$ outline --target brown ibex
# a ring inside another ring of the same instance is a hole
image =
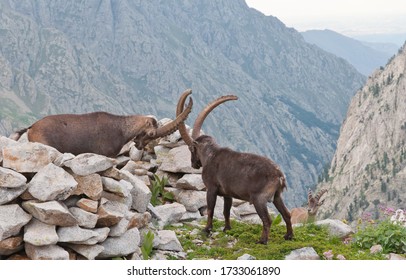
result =
[[[319,208],[324,202],[325,200],[320,201],[320,199],[327,190],[323,189],[318,192],[314,198],[312,192],[309,188],[308,193],[308,205],[306,209],[305,207],[293,208],[291,211],[291,220],[292,224],[305,223],[311,223],[315,221],[317,212]]]
[[[26,130],[29,142],[37,142],[51,146],[63,153],[68,152],[76,155],[83,153],[94,153],[111,157],[117,156],[124,145],[131,141],[135,141],[135,146],[139,149],[143,149],[151,140],[168,135],[176,131],[179,124],[187,118],[192,109],[193,101],[190,97],[189,103],[185,111],[181,114],[173,121],[161,127],[158,127],[157,120],[151,116],[137,115],[121,116],[103,112],[97,112],[85,114],[72,114],[50,115],[36,122],[28,128],[23,129],[15,133],[12,137],[16,141]],[[181,99],[184,105],[185,100]]]
[[[266,244],[268,242],[269,232],[272,221],[268,212],[267,203],[272,201],[286,222],[287,232],[284,237],[287,241],[293,238],[293,232],[290,219],[290,214],[283,201],[281,196],[282,192],[286,187],[286,180],[284,175],[278,166],[268,158],[254,154],[237,152],[225,147],[220,147],[215,141],[213,137],[205,135],[200,136],[200,131],[203,123],[208,114],[216,107],[222,103],[231,100],[237,100],[237,96],[229,95],[220,97],[208,105],[198,116],[194,124],[191,138],[186,130],[186,126],[182,122],[179,126],[179,130],[182,138],[189,147],[191,154],[191,163],[193,168],[198,168],[202,167],[202,178],[207,190],[207,209],[208,217],[207,224],[204,230],[209,234],[212,229],[212,222],[217,195],[224,197],[224,210],[225,224],[224,231],[231,229],[230,220],[230,211],[232,204],[232,198],[235,198],[247,201],[253,204],[257,212],[263,223],[262,235],[258,243]],[[177,108],[177,115],[181,114],[183,107],[184,101],[191,91],[189,91],[183,94]]]

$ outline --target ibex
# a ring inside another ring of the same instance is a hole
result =
[[[194,124],[193,129],[192,136],[190,137],[183,122],[179,126],[179,130],[182,138],[189,147],[191,154],[191,163],[193,168],[198,168],[202,167],[202,178],[207,190],[207,209],[208,216],[207,223],[204,231],[209,234],[212,229],[212,222],[217,195],[224,197],[224,210],[225,224],[224,231],[231,229],[230,220],[230,211],[232,204],[232,198],[235,198],[247,201],[253,204],[257,212],[263,223],[262,235],[258,243],[267,244],[268,240],[270,227],[272,222],[268,212],[267,203],[272,201],[286,222],[287,232],[284,237],[287,241],[293,238],[293,232],[290,218],[290,214],[283,201],[281,196],[282,192],[286,187],[286,180],[284,175],[280,169],[274,162],[267,158],[254,154],[237,152],[225,147],[220,147],[212,136],[200,135],[200,131],[203,123],[208,114],[216,107],[222,103],[231,100],[238,100],[236,96],[230,95],[220,97],[208,105],[198,116]],[[181,114],[183,107],[184,101],[191,91],[186,91],[182,96],[177,108],[177,115]]]
[[[193,101],[191,97],[187,108],[173,121],[161,127],[158,127],[157,120],[151,116],[137,115],[121,116],[103,112],[97,112],[85,114],[72,114],[50,115],[36,122],[31,126],[15,133],[12,137],[16,141],[26,130],[29,142],[37,142],[51,146],[63,153],[68,152],[76,155],[83,153],[94,153],[111,157],[117,156],[124,145],[131,141],[135,141],[135,146],[139,149],[143,149],[151,140],[168,135],[176,131],[179,124],[187,118],[192,109]],[[181,103],[185,103],[184,98]]]
[[[308,204],[307,208],[303,207],[297,208],[293,208],[291,211],[291,220],[292,224],[305,223],[311,223],[315,221],[317,212],[319,208],[324,202],[325,200],[320,201],[320,199],[327,190],[323,189],[318,192],[314,198],[312,192],[309,188],[308,193]]]

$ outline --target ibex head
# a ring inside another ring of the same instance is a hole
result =
[[[308,193],[308,210],[309,216],[315,216],[320,206],[324,204],[325,199],[324,198],[321,202],[320,199],[325,192],[326,194],[327,190],[325,189],[323,189],[318,192],[314,198],[312,192],[309,188]]]
[[[142,149],[152,140],[162,137],[166,136],[176,131],[180,123],[184,121],[188,116],[192,109],[193,104],[193,100],[190,98],[187,106],[185,110],[178,115],[177,115],[176,119],[168,123],[161,127],[158,127],[158,123],[155,117],[151,116],[144,116],[144,120],[142,121],[142,125],[140,129],[139,128],[140,133],[136,135],[136,136],[133,140],[137,149]],[[182,100],[182,95],[178,102],[182,102],[182,107],[185,102],[186,96]]]
[[[181,122],[178,127],[180,133],[182,138],[188,146],[191,153],[191,163],[193,168],[197,169],[202,167],[201,151],[206,144],[212,144],[216,141],[211,137],[206,135],[200,136],[201,128],[205,119],[212,110],[221,104],[227,101],[232,100],[237,100],[239,97],[232,95],[226,95],[218,98],[207,105],[200,113],[196,119],[193,128],[192,136],[190,137],[185,126],[184,122]],[[186,90],[182,95],[178,103],[176,115],[179,116],[182,114],[185,100],[192,92],[191,90]]]

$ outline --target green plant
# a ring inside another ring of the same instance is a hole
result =
[[[174,199],[173,194],[169,192],[165,191],[164,187],[168,184],[168,180],[166,177],[158,178],[160,177],[154,174],[154,180],[152,180],[151,189],[152,196],[151,197],[151,201],[150,201],[153,206],[161,205],[163,201],[173,201]]]
[[[384,220],[376,224],[369,224],[364,228],[359,230],[354,236],[353,242],[358,247],[363,249],[367,249],[377,244],[381,245],[384,253],[389,253],[389,252],[401,254],[406,254],[406,228],[401,225],[395,224],[388,220]]]
[[[152,253],[153,249],[153,245],[154,235],[152,231],[148,231],[148,232],[144,234],[143,242],[141,246],[141,250],[142,254],[144,260],[148,260],[150,257]]]

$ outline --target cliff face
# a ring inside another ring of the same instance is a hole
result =
[[[155,114],[158,118],[173,117],[178,96],[186,88],[193,88],[194,109],[188,121],[190,126],[197,114],[208,102],[221,95],[232,93],[239,96],[239,101],[223,105],[212,113],[203,126],[205,132],[217,138],[219,144],[243,151],[253,152],[270,157],[282,167],[288,178],[289,190],[285,195],[289,205],[301,205],[305,200],[306,186],[314,184],[323,165],[330,160],[334,151],[339,128],[351,97],[364,81],[364,77],[346,62],[305,42],[300,34],[273,17],[264,15],[247,7],[244,1],[95,1],[26,1],[0,0],[0,64],[3,72],[0,78],[0,133],[7,135],[13,130],[30,124],[36,119],[48,114],[63,113],[77,113],[101,110],[122,114]]]
[[[379,218],[379,209],[380,204],[395,208],[405,208],[406,202],[406,84],[406,49],[404,45],[395,58],[390,61],[385,67],[377,71],[370,77],[365,85],[352,100],[338,140],[337,147],[328,175],[323,178],[323,182],[319,184],[319,188],[325,187],[329,190],[325,205],[320,210],[320,215],[331,216],[352,220],[358,218],[363,212],[370,212],[374,217]]]

